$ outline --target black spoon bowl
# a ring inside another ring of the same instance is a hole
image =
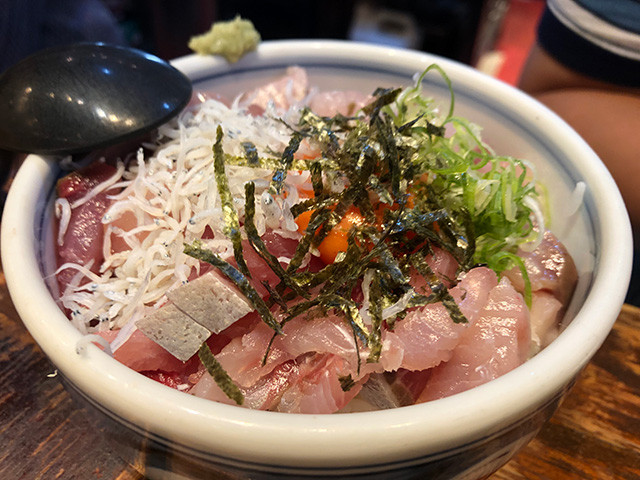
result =
[[[82,153],[120,143],[139,137],[176,116],[190,101],[192,90],[191,81],[182,73],[163,60],[139,50],[100,43],[80,43],[67,46],[50,48],[27,57],[0,75],[0,148],[11,151],[55,155]]]

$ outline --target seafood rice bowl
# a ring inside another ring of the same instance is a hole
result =
[[[215,474],[239,478],[336,477],[399,478],[486,478],[538,432],[608,333],[624,299],[630,272],[632,245],[628,218],[617,188],[603,164],[575,132],[545,107],[513,88],[452,61],[417,52],[346,42],[268,41],[233,65],[215,57],[187,56],[173,63],[193,80],[195,96],[185,112],[127,153],[96,152],[88,158],[59,160],[31,155],[20,169],[8,197],[2,228],[2,257],[9,290],[24,323],[57,368],[66,387],[114,442],[114,450],[151,478],[205,478]]]

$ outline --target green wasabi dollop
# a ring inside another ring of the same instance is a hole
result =
[[[203,34],[191,38],[188,46],[195,52],[202,55],[220,55],[226,58],[229,62],[233,63],[237,61],[245,54],[256,49],[261,39],[260,35],[256,30],[253,24],[250,20],[243,19],[237,15],[233,20],[214,23],[209,31]]]

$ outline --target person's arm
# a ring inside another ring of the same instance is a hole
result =
[[[624,198],[635,231],[640,233],[640,89],[623,88],[582,75],[565,67],[536,44],[523,71],[519,86],[554,111],[577,131],[601,158],[612,174]]]

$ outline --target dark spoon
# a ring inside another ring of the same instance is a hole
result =
[[[0,148],[12,151],[62,155],[85,152],[133,139],[166,122],[180,112],[190,100],[192,89],[190,79],[163,60],[139,50],[100,43],[80,43],[67,46],[50,48],[29,56],[0,75]]]

